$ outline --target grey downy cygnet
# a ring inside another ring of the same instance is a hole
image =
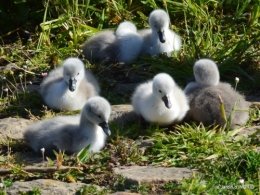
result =
[[[148,122],[157,124],[162,125],[168,125],[182,121],[184,117],[189,109],[188,101],[183,91],[180,89],[171,76],[165,73],[159,73],[152,80],[145,83],[139,85],[135,91],[132,97],[132,103],[135,113],[142,116]]]
[[[58,110],[68,110],[72,111],[81,109],[85,104],[90,97],[98,95],[100,90],[99,86],[97,81],[91,72],[86,69],[82,61],[77,58],[68,58],[63,62],[62,66],[55,69],[50,72],[48,76],[44,79],[40,87],[40,93],[46,105],[50,108]]]
[[[182,44],[181,37],[178,35],[173,31],[169,29],[170,20],[169,15],[163,10],[159,9],[152,11],[149,17],[149,23],[150,29],[139,30],[139,35],[143,36],[144,42],[142,51],[142,55],[149,54],[153,56],[154,55],[161,53],[167,53],[167,56],[171,56],[172,52],[180,50]]]
[[[215,62],[209,59],[199,59],[195,64],[193,68],[196,82],[192,82],[187,85],[184,91],[188,98],[190,103],[190,109],[187,115],[187,120],[193,120],[197,122],[202,122],[206,126],[214,124],[224,126],[226,121],[223,118],[220,107],[220,97],[224,104],[225,112],[227,120],[232,113],[232,109],[234,108],[234,111],[230,126],[231,130],[239,126],[244,125],[248,121],[249,117],[249,106],[242,95],[241,95],[232,88],[230,84],[220,82],[219,70]]]
[[[140,56],[143,45],[143,38],[137,33],[137,29],[135,25],[131,22],[127,21],[120,23],[116,31],[116,39],[115,44],[117,45],[115,46],[119,48],[119,54],[117,60],[118,63],[122,62],[126,64],[129,64],[133,62]]]
[[[54,150],[59,150],[64,151],[68,154],[76,153],[90,144],[89,150],[95,152],[100,151],[104,146],[106,142],[107,136],[111,134],[108,124],[109,119],[111,111],[110,105],[107,100],[99,96],[97,96],[89,99],[85,105],[82,110],[81,115],[67,116],[59,116],[51,119],[47,119],[36,123],[28,127],[24,133],[24,137],[29,143],[32,149],[36,152],[40,152],[40,148],[44,148],[47,153],[50,153]]]
[[[113,63],[118,56],[119,50],[119,48],[115,46],[116,36],[114,31],[112,30],[104,30],[91,37],[85,42],[81,48],[83,54],[88,61],[92,63],[101,63],[106,64]]]

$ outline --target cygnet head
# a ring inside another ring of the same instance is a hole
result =
[[[163,101],[166,107],[170,109],[172,106],[171,102],[170,101],[170,94],[172,93],[175,83],[171,76],[165,73],[158,73],[153,79],[153,93],[155,96]]]
[[[133,23],[128,21],[125,21],[121,23],[120,24],[117,29],[116,31],[116,35],[119,36],[125,33],[125,32],[129,32],[129,31],[133,32],[137,32],[137,28],[136,27]]]
[[[68,83],[69,87],[69,90],[73,92],[74,90],[75,92],[77,82],[80,82],[85,76],[85,68],[83,62],[77,58],[69,58],[64,61],[62,67],[63,65],[63,76],[64,80]]]
[[[95,124],[99,125],[102,128],[106,135],[110,135],[111,133],[108,123],[109,117],[110,117],[111,109],[109,102],[104,98],[99,96],[95,96],[95,97],[90,98],[85,105],[82,110],[82,115],[92,123]]]
[[[165,30],[169,28],[169,24],[170,20],[169,16],[164,10],[158,9],[159,10],[155,10],[150,14],[149,18],[149,22],[150,28],[151,28],[153,32],[157,32],[159,37],[160,42],[163,43],[166,41],[165,32]]]
[[[218,68],[214,61],[213,61],[209,59],[199,59],[195,64],[193,68],[195,78],[196,82],[204,86],[214,86],[218,84],[220,79],[219,72]]]

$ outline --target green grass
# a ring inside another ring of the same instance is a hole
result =
[[[99,0],[95,1],[85,0],[68,0],[54,1],[46,0],[41,4],[36,5],[30,0],[23,1],[9,0],[8,9],[0,9],[0,13],[4,21],[10,21],[3,24],[4,29],[1,33],[0,66],[15,62],[18,68],[10,70],[6,69],[0,72],[1,81],[0,108],[1,118],[7,116],[30,118],[35,120],[66,114],[74,114],[74,112],[55,112],[46,108],[37,92],[17,91],[18,85],[24,87],[34,80],[41,80],[41,74],[59,66],[64,59],[71,56],[81,57],[80,46],[86,39],[104,29],[116,29],[119,23],[125,20],[129,20],[135,23],[139,29],[148,27],[148,16],[153,9],[160,8],[167,10],[171,19],[171,28],[182,36],[183,44],[181,51],[169,57],[163,54],[156,58],[147,55],[126,68],[119,68],[115,65],[106,67],[101,64],[86,64],[97,75],[100,80],[103,95],[113,104],[128,103],[130,98],[113,93],[114,85],[107,84],[116,82],[110,76],[123,72],[130,74],[138,74],[147,79],[152,78],[156,73],[164,71],[172,75],[181,87],[185,87],[187,79],[193,75],[192,68],[195,61],[201,58],[211,58],[217,62],[221,76],[221,80],[229,82],[235,87],[235,76],[241,79],[236,89],[246,94],[259,89],[260,83],[260,49],[259,45],[260,39],[259,27],[260,5],[259,0],[239,0],[235,1],[207,0],[179,0],[175,1],[167,0],[131,0]],[[103,151],[96,154],[83,153],[79,156],[66,156],[60,161],[64,165],[73,167],[77,165],[82,169],[72,169],[65,173],[59,171],[46,174],[46,177],[68,182],[73,180],[106,186],[105,191],[98,191],[93,187],[83,188],[79,190],[78,194],[105,194],[109,191],[129,191],[150,194],[156,192],[163,194],[260,194],[259,184],[260,180],[260,155],[256,150],[259,145],[259,138],[256,133],[248,137],[237,136],[238,130],[226,132],[214,126],[206,127],[202,125],[188,124],[179,125],[169,128],[159,128],[152,125],[146,127],[137,123],[121,127],[111,123],[112,135]],[[134,164],[188,167],[198,169],[198,173],[194,173],[191,178],[184,179],[179,183],[169,183],[157,188],[144,184],[126,189],[123,178],[112,174],[110,169],[120,164],[125,165]],[[14,152],[8,156],[8,162],[0,161],[0,165],[16,164],[12,177],[16,179],[31,179],[30,175],[20,171],[22,165],[16,161],[15,154],[24,143],[2,143],[1,156],[7,155],[10,144]],[[9,33],[15,34],[22,27],[28,28],[33,34],[32,39],[24,44],[22,38],[8,45],[5,41]],[[246,126],[252,126],[259,123],[260,112],[258,105],[250,108],[250,120]],[[139,139],[153,139],[154,145],[142,151],[139,150]],[[1,182],[6,186],[10,186],[12,182],[6,175]],[[245,181],[242,185],[238,182],[242,177]],[[37,194],[39,189],[32,189],[32,193]],[[2,195],[5,189],[0,189]],[[32,11],[26,12],[29,7]],[[16,12],[19,7],[22,11]]]

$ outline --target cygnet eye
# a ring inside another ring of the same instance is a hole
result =
[[[101,115],[97,115],[100,119],[101,119]]]
[[[159,93],[162,93],[161,89],[160,91],[159,89]]]
[[[67,73],[65,74],[69,76],[69,74]]]
[[[79,74],[80,73],[76,74],[79,75]]]

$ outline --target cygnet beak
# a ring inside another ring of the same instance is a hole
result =
[[[105,134],[109,136],[110,134],[111,136],[111,131],[110,131],[108,123],[104,121],[105,122],[100,123],[99,125],[103,130]]]
[[[76,84],[77,80],[74,78],[75,79],[70,78],[69,83],[69,90],[73,92],[73,90],[74,92],[76,88]]]
[[[159,30],[158,33],[159,39],[161,43],[165,43],[166,40],[164,30]]]
[[[170,96],[166,95],[162,97],[162,99],[166,107],[169,109],[173,106],[172,105],[169,99],[169,97]]]

